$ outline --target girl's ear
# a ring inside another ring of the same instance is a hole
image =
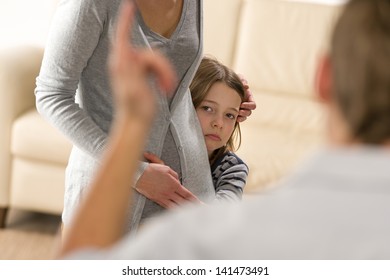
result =
[[[329,55],[323,55],[319,61],[316,73],[315,82],[315,87],[316,95],[320,102],[327,103],[331,102],[332,96],[332,74],[331,61]]]

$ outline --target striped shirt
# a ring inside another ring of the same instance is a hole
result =
[[[227,152],[215,161],[211,167],[212,177],[213,182],[216,193],[216,200],[229,200],[236,201],[242,199],[243,189],[246,183],[246,179],[248,175],[249,169],[247,165],[235,154],[231,152]]]

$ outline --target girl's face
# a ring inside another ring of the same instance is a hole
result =
[[[221,82],[217,82],[212,85],[205,98],[196,109],[197,114],[204,136],[209,157],[211,156],[212,152],[224,146],[232,135],[238,115],[241,103],[241,99],[238,93],[233,89]]]

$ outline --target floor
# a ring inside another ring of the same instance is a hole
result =
[[[8,214],[6,225],[7,228],[17,228],[27,230],[34,230],[43,232],[51,234],[55,234],[61,221],[61,217],[57,215],[44,214],[35,212],[11,209]]]
[[[26,211],[16,210],[9,210],[5,228],[0,230],[0,260],[37,259],[50,259],[54,257],[56,245],[58,242],[58,231],[61,221],[61,216],[44,214]]]

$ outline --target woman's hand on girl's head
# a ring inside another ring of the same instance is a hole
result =
[[[244,121],[252,114],[252,110],[255,110],[257,106],[252,93],[249,87],[248,81],[241,75],[239,75],[244,86],[245,94],[245,101],[241,103],[239,114],[237,121],[240,122]]]
[[[152,75],[155,77],[163,91],[171,91],[175,85],[175,75],[172,67],[166,58],[157,52],[153,52],[147,49],[137,49],[133,47],[129,39],[134,15],[134,4],[128,0],[124,0],[117,23],[116,35],[112,47],[109,60],[109,68],[116,106],[117,113],[123,113],[133,118],[142,119],[150,121],[152,119],[155,109],[155,100],[148,83],[148,78]]]

